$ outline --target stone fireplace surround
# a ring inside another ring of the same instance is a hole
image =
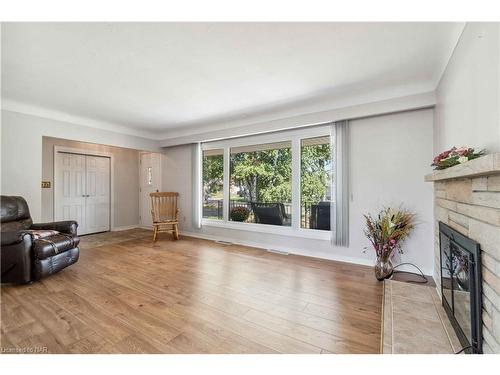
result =
[[[482,297],[483,309],[482,313],[483,353],[500,353],[500,153],[493,153],[444,170],[437,171],[424,177],[426,181],[434,183],[435,256],[434,276],[437,286],[438,293],[440,293],[440,264],[439,233],[438,222],[442,221],[459,232],[478,242],[481,248],[482,270]]]

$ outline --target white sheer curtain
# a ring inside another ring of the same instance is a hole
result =
[[[332,166],[333,170],[332,177],[332,183],[335,193],[332,200],[331,215],[331,239],[332,245],[347,247],[349,243],[349,177],[349,133],[348,120],[335,122],[332,126],[331,134],[332,150]]]

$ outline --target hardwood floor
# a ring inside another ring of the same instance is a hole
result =
[[[291,255],[280,255],[249,247],[220,245],[215,242],[185,237],[175,242],[164,235],[153,245],[150,231],[132,230],[119,234],[113,233],[83,237],[79,262],[57,274],[29,286],[1,286],[1,345],[3,349],[37,347],[52,353],[380,353],[382,285],[374,279],[372,268]]]

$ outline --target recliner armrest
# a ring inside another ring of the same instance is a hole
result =
[[[1,246],[7,246],[20,243],[24,240],[24,236],[31,236],[29,233],[21,231],[7,231],[5,232],[1,232]]]
[[[0,250],[1,268],[0,279],[1,283],[26,283],[32,281],[32,250],[33,238],[31,234],[22,230],[18,231],[5,231],[1,233],[1,246]]]
[[[75,236],[77,235],[77,231],[78,223],[75,221],[57,221],[59,222],[41,223],[33,224],[30,229],[37,230],[55,230],[59,232],[69,234]]]

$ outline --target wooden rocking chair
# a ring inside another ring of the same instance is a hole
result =
[[[168,232],[172,233],[175,240],[178,240],[179,236],[178,229],[178,217],[179,213],[178,204],[178,199],[179,193],[175,192],[156,192],[150,193],[152,210],[151,208],[153,227],[153,241],[156,241],[157,235],[160,232]]]

